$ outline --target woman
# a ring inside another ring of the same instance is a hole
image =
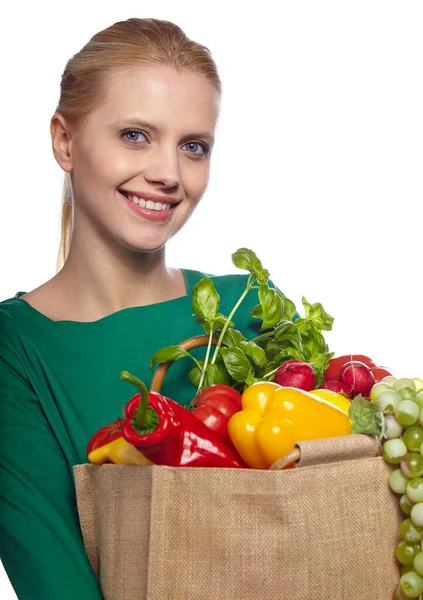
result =
[[[62,78],[60,101],[50,124],[54,156],[66,175],[63,202],[61,247],[57,275],[36,289],[0,302],[0,439],[1,489],[0,494],[1,558],[20,600],[96,600],[102,597],[83,546],[76,508],[72,467],[86,461],[86,443],[98,428],[115,420],[135,390],[120,379],[120,370],[129,370],[147,383],[152,379],[148,361],[156,350],[203,332],[192,316],[190,290],[204,275],[194,271],[166,267],[165,244],[187,221],[206,190],[222,89],[216,67],[208,49],[188,39],[177,25],[153,19],[133,19],[115,24],[97,35],[68,62]],[[186,404],[196,392],[186,377],[192,365],[181,360],[171,368],[163,391],[180,403]],[[245,287],[244,275],[213,278],[221,297],[221,312],[227,315]],[[250,311],[258,299],[253,291],[238,310],[236,325],[251,337],[256,333]],[[205,232],[205,246],[210,232]]]

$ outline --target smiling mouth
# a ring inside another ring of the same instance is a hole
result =
[[[122,195],[129,201],[136,205],[149,210],[158,212],[174,210],[181,202],[171,202],[167,203],[157,202],[133,195],[123,190],[119,190],[120,194]]]

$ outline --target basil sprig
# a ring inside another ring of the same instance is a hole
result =
[[[241,391],[256,381],[271,381],[281,364],[292,358],[302,360],[312,365],[316,375],[316,388],[323,379],[323,373],[333,353],[331,354],[321,331],[331,331],[334,318],[327,314],[320,303],[310,304],[304,296],[302,300],[305,316],[293,320],[296,313],[295,304],[278,290],[269,285],[269,273],[252,250],[242,247],[232,255],[232,261],[235,266],[249,273],[245,289],[227,317],[219,312],[220,297],[211,278],[205,277],[194,286],[192,304],[195,318],[209,337],[209,341],[204,360],[198,360],[191,354],[178,346],[170,346],[155,353],[151,360],[151,366],[188,356],[195,362],[189,374],[189,380],[199,390],[216,383],[225,383],[233,386]],[[253,289],[257,289],[259,302],[252,311],[251,316],[261,321],[261,334],[252,340],[248,340],[242,333],[236,329],[233,321],[234,315],[245,298]],[[213,338],[216,342],[213,350]]]

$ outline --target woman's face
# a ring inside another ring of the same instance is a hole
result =
[[[108,76],[107,92],[101,105],[91,113],[83,127],[71,139],[72,176],[75,204],[75,231],[80,227],[85,239],[88,231],[94,231],[104,239],[110,240],[132,251],[153,251],[162,247],[187,221],[207,188],[210,169],[210,156],[219,110],[219,95],[205,77],[185,71],[179,73],[171,67],[155,66],[114,71]]]

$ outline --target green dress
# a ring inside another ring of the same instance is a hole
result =
[[[148,361],[156,350],[204,332],[192,315],[192,288],[205,274],[195,271],[183,270],[188,295],[167,302],[124,309],[93,322],[53,321],[36,310],[20,297],[24,292],[0,303],[0,555],[7,573],[20,600],[100,600],[102,596],[84,549],[77,513],[72,469],[74,465],[86,462],[86,445],[91,436],[101,427],[120,417],[122,407],[137,390],[120,378],[120,370],[128,370],[149,385],[152,375]],[[174,363],[166,378],[162,392],[182,404],[189,403],[195,392],[187,377],[193,362],[187,358]],[[220,311],[227,316],[245,288],[246,275],[228,275],[212,277],[221,298]],[[256,336],[260,322],[250,317],[251,309],[258,303],[257,290],[252,290],[235,315],[235,325],[249,338]]]

